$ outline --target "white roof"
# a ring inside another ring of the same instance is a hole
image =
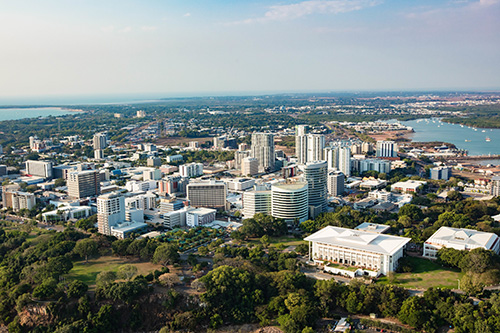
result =
[[[357,230],[365,231],[373,233],[383,233],[389,229],[391,227],[387,225],[386,225],[371,223],[365,222],[354,228]]]
[[[421,186],[426,184],[427,183],[426,181],[408,180],[404,182],[398,182],[392,185],[392,188],[403,188],[407,189],[409,188],[416,189]]]
[[[457,228],[445,227],[441,227],[425,242],[447,245],[454,247],[456,246],[461,247],[472,248],[483,247],[487,249],[490,249],[495,241],[498,237],[496,234],[492,233],[483,232],[471,229]]]
[[[376,253],[388,255],[392,255],[407,244],[412,239],[403,237],[395,236],[364,231],[331,226],[327,226],[319,231],[305,238],[304,240],[309,241],[322,243]]]

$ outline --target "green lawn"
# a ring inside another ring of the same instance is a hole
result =
[[[411,257],[411,261],[413,262],[413,272],[409,273],[396,273],[394,284],[407,288],[423,289],[427,289],[431,287],[435,287],[455,289],[458,287],[458,279],[461,279],[463,275],[460,271],[443,267],[433,261],[421,258]],[[390,283],[387,277],[378,278],[378,283],[386,284]]]
[[[284,235],[286,236],[276,237],[269,237],[270,246],[271,245],[275,247],[282,244],[286,247],[290,246],[299,245],[303,243],[307,243],[301,238],[296,238],[292,236]],[[261,244],[260,238],[252,238],[248,240],[248,243],[255,244]]]
[[[138,268],[138,275],[142,274],[145,275],[157,269],[161,269],[161,265],[156,265],[149,262],[139,262],[135,260],[110,256],[103,256],[96,259],[89,259],[89,263],[85,263],[85,260],[74,262],[74,266],[67,276],[70,279],[77,279],[84,282],[90,286],[95,285],[96,276],[103,271],[112,271],[116,272],[121,265],[128,264],[132,264]]]

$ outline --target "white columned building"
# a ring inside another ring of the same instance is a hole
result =
[[[404,249],[406,245],[412,239],[402,237],[331,226],[328,226],[304,239],[310,243],[310,260],[317,264],[325,264],[324,270],[353,277],[364,275],[375,277],[381,275],[385,275],[396,270],[398,264],[398,260],[404,255]]]

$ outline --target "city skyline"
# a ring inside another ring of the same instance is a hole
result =
[[[159,98],[165,95],[187,94],[251,92],[382,90],[500,90],[500,67],[497,63],[500,53],[500,37],[496,32],[500,30],[500,2],[496,0],[468,1],[420,1],[336,0],[264,2],[260,1],[232,2],[216,1],[192,2],[170,1],[166,3],[155,1],[66,2],[55,0],[40,3],[29,0],[20,2],[1,1],[0,26],[0,41],[3,45],[0,86],[0,98],[49,95],[150,94]]]

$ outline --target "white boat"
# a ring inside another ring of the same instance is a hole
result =
[[[492,140],[488,137],[486,137],[485,141],[488,142],[490,142]]]
[[[483,133],[487,131],[483,130],[482,130]]]

